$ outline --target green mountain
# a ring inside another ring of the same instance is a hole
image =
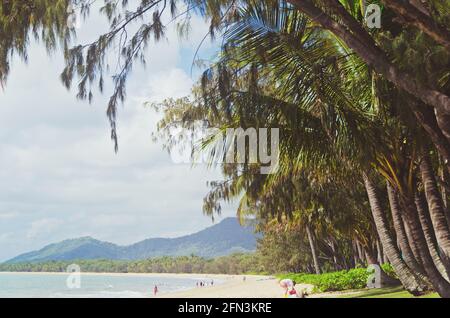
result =
[[[100,241],[90,237],[85,237],[74,239],[65,240],[61,242],[48,245],[38,251],[34,251],[20,255],[6,262],[8,263],[31,262],[38,262],[54,260],[99,259],[113,259],[134,260],[160,256],[170,256],[195,255],[208,258],[226,255],[236,252],[250,252],[256,250],[256,243],[257,235],[254,234],[253,227],[244,227],[240,226],[236,218],[226,218],[219,223],[193,234],[176,238],[151,238],[126,246],[120,246],[112,243]]]

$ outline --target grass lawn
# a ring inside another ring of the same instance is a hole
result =
[[[354,294],[343,295],[338,298],[439,298],[438,293],[430,293],[419,297],[415,297],[406,291],[400,286],[397,287],[393,287],[377,289],[363,290],[362,289],[360,293]]]

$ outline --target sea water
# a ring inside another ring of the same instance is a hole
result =
[[[79,288],[66,284],[70,274],[58,273],[4,273],[0,272],[0,298],[18,297],[31,298],[81,298],[85,297],[90,298],[140,298],[153,297],[153,289],[155,285],[158,287],[158,294],[162,294],[196,288],[196,283],[202,281],[210,283],[211,279],[200,276],[187,278],[183,277],[151,276],[143,274],[90,274],[84,273],[80,275]],[[214,285],[221,282],[214,280]]]

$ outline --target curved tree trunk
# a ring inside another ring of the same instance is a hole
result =
[[[329,245],[332,252],[333,261],[335,266],[334,266],[336,270],[340,270],[341,268],[341,266],[338,259],[338,255],[335,244],[335,240],[330,234],[329,239]]]
[[[390,0],[383,0],[382,2],[388,7],[402,17],[407,20],[408,23],[414,25],[420,30],[427,34],[432,38],[438,43],[450,50],[450,32],[443,26],[438,24],[435,20],[425,13],[426,11],[423,10],[418,1],[415,3],[411,3],[411,1],[401,0],[392,1]]]
[[[430,286],[430,283],[427,277],[424,269],[422,265],[418,260],[412,250],[407,235],[401,215],[400,210],[397,193],[393,187],[387,182],[387,189],[390,206],[393,219],[393,223],[395,231],[397,235],[397,241],[402,253],[402,256],[405,262],[408,266],[417,276],[421,280],[428,286]]]
[[[387,256],[386,255],[386,254],[383,249],[383,246],[380,239],[378,235],[378,232],[377,235],[377,243],[379,246],[379,248],[381,252],[382,261],[381,262],[382,264],[386,264],[389,263],[389,260]]]
[[[415,241],[413,237],[412,232],[405,216],[406,215],[401,215],[401,217],[405,231],[407,239],[407,241],[412,252],[415,258],[419,265],[423,268],[423,263],[417,242]]]
[[[356,267],[363,264],[363,260],[361,260],[359,254],[357,245],[356,240],[352,240],[352,247],[353,255],[355,266]]]
[[[450,182],[449,184],[450,179],[450,175],[449,170],[443,169],[442,174],[442,185],[441,189],[442,197],[446,213],[447,223],[447,224],[450,229],[450,205],[448,199],[450,198],[449,193],[450,195]],[[450,160],[446,162],[444,157],[442,161],[445,161],[441,164],[444,165],[449,166],[450,164]]]
[[[425,271],[436,292],[443,298],[450,298],[450,285],[441,274],[436,267],[430,253],[419,221],[416,207],[414,202],[410,200],[407,196],[402,196],[401,201],[402,207],[406,217],[413,239],[417,243],[419,250],[421,260],[422,259]]]
[[[437,122],[444,135],[450,143],[450,116],[447,114],[443,113],[439,111],[436,111],[436,116]]]
[[[320,274],[321,273],[320,269],[320,265],[319,265],[317,249],[316,248],[314,238],[313,236],[309,225],[306,225],[306,229],[311,251],[313,258],[314,266],[316,274]]]
[[[436,90],[416,81],[406,72],[402,71],[387,58],[386,53],[379,48],[372,39],[364,40],[369,36],[362,26],[356,23],[348,23],[345,25],[336,22],[336,20],[314,4],[311,0],[288,0],[295,8],[304,13],[312,20],[333,33],[337,36],[363,60],[377,72],[383,75],[387,80],[391,82],[399,88],[409,93],[426,104],[432,106],[443,113],[450,114],[450,96]],[[326,4],[330,3],[330,7],[333,7],[330,2],[333,0],[328,0]],[[347,18],[338,14],[341,19]],[[355,18],[351,17],[352,21]]]
[[[437,268],[443,277],[448,281],[450,281],[449,278],[450,268],[449,264],[445,262],[440,258],[439,253],[437,248],[437,244],[432,225],[425,199],[423,193],[417,193],[415,197],[415,201],[420,221],[424,234],[430,254]]]
[[[446,213],[440,192],[439,192],[434,174],[429,156],[426,153],[422,158],[420,165],[420,170],[426,198],[428,203],[428,207],[431,219],[435,232],[438,244],[443,253],[443,257],[445,257],[446,261],[450,260],[450,234]]]
[[[383,264],[384,262],[383,253],[380,241],[379,240],[379,239],[376,240],[377,254],[377,259],[380,264]]]
[[[444,160],[443,164],[446,168],[447,173],[450,172],[450,144],[449,139],[445,136],[443,131],[439,125],[434,111],[425,106],[424,105],[414,101],[408,103],[418,121],[427,133],[437,150]]]
[[[365,173],[363,173],[364,184],[366,189],[372,214],[376,227],[379,236],[384,250],[399,279],[406,290],[414,295],[421,295],[424,291],[418,279],[402,259],[399,251],[390,233],[387,225],[387,221],[383,212],[377,195],[375,186]]]
[[[360,258],[361,265],[365,265],[366,263],[366,258],[363,249],[359,240],[356,240],[356,244],[359,260]]]

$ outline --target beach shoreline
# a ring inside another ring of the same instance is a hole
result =
[[[208,286],[196,287],[194,281],[192,287],[177,291],[166,292],[162,292],[157,295],[158,298],[282,298],[284,293],[283,289],[278,285],[278,279],[273,276],[259,275],[239,275],[217,274],[179,273],[112,273],[82,272],[81,275],[94,276],[117,276],[140,277],[182,278],[206,282]],[[41,275],[68,275],[71,273],[65,272],[0,272],[0,274],[6,274]],[[297,290],[304,289],[310,291],[313,287],[309,285],[298,284]],[[211,280],[215,283],[211,287]]]
[[[246,276],[244,275],[215,274],[188,273],[129,273],[107,272],[81,272],[81,275],[104,276],[139,276],[152,277],[177,278],[175,277],[193,279],[198,278],[212,278],[216,277],[219,279],[235,276]],[[0,271],[0,274],[14,274],[37,275],[67,275],[72,274],[69,272],[31,272],[19,271],[15,272],[7,271]],[[262,275],[254,275],[256,276],[267,277]]]
[[[272,276],[254,275],[222,275],[215,278],[223,281],[219,284],[215,284],[211,286],[208,281],[208,286],[202,287],[196,287],[189,289],[167,293],[162,293],[157,297],[162,298],[281,298],[283,295],[283,290],[278,283],[278,279]]]
[[[162,298],[268,298],[284,298],[284,289],[279,284],[279,279],[273,276],[255,275],[223,275],[222,277],[223,283],[212,286],[200,287],[158,295]],[[313,285],[305,284],[297,284],[296,287],[297,291],[305,291],[311,294],[313,289]]]

